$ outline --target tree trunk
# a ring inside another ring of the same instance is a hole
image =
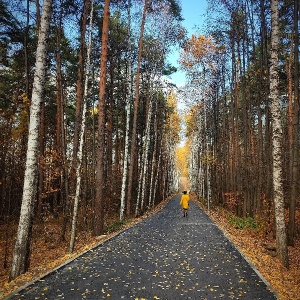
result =
[[[58,155],[61,159],[61,167],[60,171],[61,173],[61,177],[59,185],[60,193],[60,203],[66,203],[68,198],[68,174],[66,154],[66,150],[65,143],[66,145],[65,136],[65,132],[64,109],[65,105],[63,90],[62,63],[61,65],[61,45],[62,23],[62,7],[60,9],[56,33],[56,56],[55,54],[56,62],[56,85],[57,89],[56,102],[57,111],[56,112],[56,144],[55,144]],[[63,241],[65,240],[66,226],[62,226],[61,237]],[[66,219],[65,219],[63,224],[67,225]]]
[[[44,158],[45,152],[44,138],[45,134],[45,105],[43,101],[41,104],[40,123],[40,127],[39,132],[40,130],[39,137],[39,165],[41,159]],[[44,171],[41,167],[38,170],[38,195],[37,199],[38,203],[37,204],[37,212],[41,219],[43,219],[43,202],[44,182]]]
[[[131,0],[128,0],[128,5],[127,12],[128,16],[127,49],[127,74],[128,90],[128,94],[126,98],[126,105],[125,109],[126,113],[126,121],[125,138],[124,151],[123,168],[122,185],[121,190],[120,213],[120,221],[124,220],[125,205],[126,193],[126,187],[128,171],[129,153],[129,144],[130,122],[131,111],[132,93],[132,63],[130,58],[131,50],[131,15],[130,11],[131,5]],[[128,201],[127,206],[126,214],[130,216],[130,201]],[[130,200],[130,198],[127,199]]]
[[[27,0],[27,4],[26,19],[26,28],[24,38],[24,46],[25,70],[25,84],[26,88],[25,89],[26,95],[29,99],[29,71],[28,52],[28,48],[29,30],[29,18],[30,14],[29,7],[29,0]]]
[[[76,189],[74,203],[73,216],[72,220],[71,237],[70,242],[69,251],[71,254],[74,250],[76,233],[76,229],[78,210],[79,201],[81,185],[81,170],[83,154],[84,137],[85,133],[86,121],[87,101],[88,89],[89,74],[90,66],[90,57],[92,45],[92,40],[93,18],[93,0],[91,0],[90,23],[89,35],[89,39],[87,53],[86,67],[83,100],[83,108],[81,122],[81,127],[79,139],[79,147],[77,156],[76,177]]]
[[[73,154],[71,168],[71,178],[73,175],[75,179],[75,177],[77,156],[77,152],[79,141],[80,126],[81,122],[82,112],[83,91],[84,87],[83,88],[84,82],[84,68],[85,54],[86,42],[85,44],[86,31],[87,19],[90,0],[84,0],[84,5],[80,25],[80,43],[78,63],[78,70],[76,92],[76,101],[75,124],[74,132],[73,149]],[[73,193],[73,190],[70,191]]]
[[[29,131],[27,152],[25,174],[22,202],[17,236],[12,259],[12,266],[10,276],[10,281],[28,270],[29,265],[30,241],[33,217],[33,210],[37,187],[38,158],[39,138],[40,114],[40,109],[45,78],[46,59],[47,51],[47,39],[49,32],[49,28],[51,13],[52,0],[45,0],[43,6],[43,10],[36,54],[36,69],[34,79],[31,105]]]
[[[150,180],[149,195],[148,206],[149,208],[153,208],[154,206],[154,201],[155,193],[154,189],[155,177],[155,173],[157,169],[157,149],[158,135],[155,135],[155,137],[152,155],[151,165],[150,176]],[[154,114],[154,119],[153,124],[154,122],[154,129],[153,127],[154,132],[157,132],[157,114]],[[155,104],[155,108],[153,109],[157,110],[158,108],[157,102]]]
[[[278,57],[279,35],[279,30],[278,21],[279,17],[278,8],[278,0],[271,0],[271,10],[272,14],[271,19],[272,24],[271,29],[271,51],[270,74],[270,90],[271,106],[273,142],[273,193],[275,209],[276,233],[276,242],[278,254],[282,264],[287,268],[289,264],[288,257],[287,241],[284,215],[284,204],[282,180],[282,162],[281,151],[282,131],[280,121],[279,93],[278,90]]]
[[[104,111],[105,103],[106,76],[108,41],[109,17],[110,12],[109,10],[110,0],[105,0],[104,7],[103,19],[101,56],[100,71],[99,101],[98,108],[98,135],[97,156],[96,179],[96,197],[95,201],[94,222],[94,235],[100,235],[103,233],[104,225],[104,211],[103,209],[105,180],[104,175],[104,151],[105,147],[104,143],[105,135],[105,115]]]
[[[114,71],[116,68],[115,57],[111,55],[109,65],[110,73],[109,77],[110,81],[108,85],[109,87],[108,95],[105,99],[105,121],[106,119],[105,126],[105,159],[104,157],[105,165],[105,176],[104,211],[108,211],[111,207],[113,192],[113,153],[116,153],[113,148],[114,148],[113,135],[113,126],[114,104],[114,98],[115,80]]]
[[[144,135],[142,139],[143,141],[142,145],[141,166],[139,182],[139,190],[136,205],[135,216],[137,217],[139,214],[144,212],[145,194],[146,184],[148,173],[148,166],[149,164],[148,159],[148,155],[150,143],[150,136],[151,132],[150,131],[152,115],[152,111],[153,97],[150,96],[150,77],[147,86],[146,93],[146,99],[145,112],[146,126]]]
[[[41,19],[40,10],[40,5],[39,0],[37,0],[35,1],[36,5],[36,12],[37,24],[37,28],[40,28]]]
[[[81,120],[82,112],[83,85],[84,69],[85,45],[86,26],[87,22],[88,11],[90,0],[84,0],[84,5],[80,25],[80,43],[78,63],[76,94],[76,105],[75,118],[74,131],[72,160],[70,168],[70,174],[69,179],[70,185],[68,188],[66,185],[67,181],[65,181],[65,190],[68,190],[65,196],[64,211],[63,222],[61,236],[62,240],[65,240],[65,234],[67,229],[67,225],[69,224],[71,216],[71,201],[70,196],[73,198],[76,191],[75,183],[76,179],[76,168],[77,156],[79,141],[79,136]]]
[[[134,166],[135,162],[136,144],[137,123],[137,119],[139,102],[139,92],[140,76],[141,62],[142,58],[143,42],[144,31],[146,15],[147,15],[147,11],[149,4],[149,0],[145,0],[142,19],[140,30],[139,45],[138,58],[138,62],[136,76],[135,94],[134,111],[132,130],[131,148],[130,161],[130,165],[128,177],[127,205],[127,209],[130,210],[132,193],[133,175]]]
[[[299,60],[299,28],[298,24],[299,20],[299,1],[295,1],[294,4],[294,98],[293,121],[293,140],[291,154],[290,158],[291,162],[291,191],[289,207],[289,213],[288,236],[288,244],[293,246],[294,244],[295,227],[296,209],[296,200],[299,194],[299,172],[298,168],[299,164],[299,157],[298,153],[299,145]]]

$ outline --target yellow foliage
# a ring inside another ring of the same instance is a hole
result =
[[[90,114],[93,116],[98,114],[98,107],[96,106],[90,109]]]
[[[177,148],[176,151],[176,165],[177,169],[180,174],[180,177],[188,177],[188,156],[189,150],[188,152],[188,148],[186,145],[183,147]]]
[[[179,137],[181,129],[181,118],[177,109],[177,105],[176,100],[177,102],[176,96],[174,93],[170,93],[167,98],[168,108],[169,106],[169,113],[166,126],[166,131],[169,133],[170,137],[176,145],[179,141]]]
[[[20,98],[20,102],[19,113],[14,116],[15,118],[15,122],[16,126],[13,128],[12,133],[12,137],[13,139],[17,139],[22,138],[22,137],[27,135],[29,118],[29,115],[30,101],[25,93],[24,92]]]
[[[203,106],[203,105],[204,104],[200,103],[192,106],[189,111],[185,114],[184,119],[186,127],[186,135],[189,136],[196,130],[197,124],[197,120],[199,113],[201,113]]]

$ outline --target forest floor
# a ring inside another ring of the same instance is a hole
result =
[[[72,254],[68,254],[68,242],[61,241],[59,237],[60,226],[52,220],[42,226],[35,224],[32,244],[31,265],[30,270],[13,281],[8,282],[8,276],[14,240],[11,237],[15,235],[17,225],[7,227],[0,223],[0,299],[39,277],[47,273],[101,243],[121,231],[137,223],[151,214],[159,210],[168,202],[169,198],[154,209],[140,218],[134,218],[119,226],[116,220],[112,221],[115,225],[109,227],[106,235],[97,238],[93,237],[85,231],[79,231],[76,241],[76,251]],[[262,275],[266,279],[282,300],[300,300],[300,237],[297,238],[294,247],[289,247],[289,259],[290,267],[288,270],[282,266],[280,262],[272,250],[267,250],[265,244],[274,244],[274,241],[268,240],[260,234],[250,229],[236,229],[228,220],[228,211],[219,209],[210,211],[210,216],[230,239],[240,251]],[[206,210],[200,202],[194,201],[201,207]],[[9,236],[8,243],[5,242]],[[5,261],[7,265],[5,269]]]

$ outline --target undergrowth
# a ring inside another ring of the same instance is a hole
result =
[[[249,216],[245,217],[238,217],[234,215],[227,215],[226,218],[231,226],[235,227],[237,229],[250,229],[255,231],[256,232],[260,232],[262,229],[263,231],[264,226],[261,220],[260,219]]]
[[[117,221],[115,222],[110,224],[106,226],[105,231],[106,234],[119,230],[122,226],[126,225],[126,222],[124,221]]]

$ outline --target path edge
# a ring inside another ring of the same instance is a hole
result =
[[[78,258],[84,255],[88,252],[91,251],[107,242],[130,229],[134,226],[140,223],[146,219],[154,215],[162,210],[167,204],[171,199],[178,195],[178,193],[171,194],[164,200],[158,204],[151,210],[145,212],[145,214],[137,218],[132,224],[125,228],[121,228],[121,229],[108,235],[96,244],[85,250],[79,253],[73,257],[67,260],[63,263],[41,275],[33,279],[20,287],[14,291],[4,296],[5,297],[0,299],[5,300],[9,300],[13,296],[14,296],[23,290],[46,277],[51,275],[69,264]]]
[[[203,205],[199,200],[191,199],[207,216],[217,227],[222,233],[225,237],[233,246],[240,254],[246,261],[254,271],[265,284],[267,287],[274,295],[278,300],[282,299],[275,289],[274,289],[268,281],[260,272],[257,268],[256,266],[243,252],[231,239],[223,229],[214,221],[203,207]]]

